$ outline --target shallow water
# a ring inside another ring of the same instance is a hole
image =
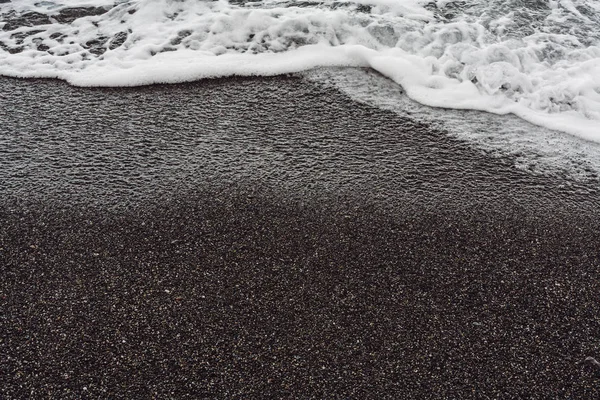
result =
[[[433,108],[422,105],[410,99],[402,89],[384,76],[372,70],[351,68],[322,68],[309,71],[303,74],[307,79],[321,86],[337,89],[350,96],[353,100],[387,110],[401,116],[426,123],[433,128],[444,131],[450,136],[467,142],[474,147],[500,157],[508,156],[514,160],[516,167],[531,173],[552,176],[597,184],[600,173],[600,144],[588,141],[559,132],[537,126],[511,115],[499,115],[476,111]]]
[[[52,201],[67,205],[77,203],[94,203],[102,208],[148,204],[172,193],[181,193],[212,182],[255,182],[294,193],[300,197],[331,193],[344,193],[392,207],[406,199],[423,210],[445,208],[465,209],[480,203],[491,208],[500,197],[520,207],[545,208],[593,209],[597,203],[597,180],[578,181],[568,177],[537,175],[519,168],[518,157],[511,155],[499,156],[456,138],[423,120],[355,102],[339,91],[314,84],[300,77],[280,77],[265,79],[224,79],[169,86],[155,86],[125,89],[81,89],[53,80],[32,81],[9,79],[0,80],[2,114],[0,120],[0,192],[1,198],[22,201]]]

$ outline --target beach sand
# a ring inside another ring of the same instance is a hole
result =
[[[5,398],[517,398],[597,398],[600,394],[600,368],[589,357],[600,360],[600,245],[600,200],[597,183],[579,183],[518,170],[510,158],[486,154],[425,125],[348,99],[343,94],[291,77],[222,80],[128,89],[81,89],[54,81],[0,80],[0,149],[0,352],[0,397]]]

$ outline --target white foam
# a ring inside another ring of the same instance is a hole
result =
[[[81,86],[136,86],[152,83],[178,83],[210,78],[233,76],[271,76],[304,71],[323,66],[340,66],[359,67],[366,66],[366,61],[359,55],[366,49],[361,46],[342,46],[334,48],[322,45],[311,45],[279,54],[270,53],[258,54],[251,57],[241,54],[206,55],[192,50],[181,50],[174,54],[162,53],[144,61],[128,64],[122,64],[115,68],[112,64],[104,64],[94,65],[76,74],[69,73],[59,77],[74,85]]]
[[[32,11],[48,15],[51,23],[32,27],[22,27],[0,32],[0,74],[17,77],[49,77],[63,79],[78,86],[125,86],[178,82],[235,75],[272,75],[302,71],[323,66],[371,67],[401,85],[411,98],[423,104],[435,107],[478,110],[501,114],[511,113],[535,124],[600,142],[600,29],[594,16],[600,7],[591,0],[563,0],[535,9],[511,7],[501,1],[477,2],[458,10],[454,3],[441,0],[434,4],[423,0],[379,0],[296,2],[267,0],[240,6],[223,1],[211,2],[191,0],[140,0],[117,4],[104,0],[93,4],[111,9],[106,14],[79,18],[69,24],[59,24],[56,19],[65,8],[92,4],[75,0],[39,2],[25,0],[1,5],[0,12],[14,19],[25,12]],[[527,18],[537,18],[540,27],[532,29]]]

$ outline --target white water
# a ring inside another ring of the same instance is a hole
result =
[[[0,74],[17,77],[57,77],[79,86],[129,86],[156,83],[171,83],[234,75],[271,75],[303,71],[323,66],[366,67],[372,68],[400,85],[411,99],[428,106],[485,111],[496,114],[514,114],[539,126],[562,131],[600,144],[600,2],[595,0],[521,1],[467,1],[463,2],[412,0],[306,1],[215,2],[194,0],[141,0],[115,3],[106,0],[93,2],[20,0],[0,5],[5,23],[0,35]],[[70,23],[61,23],[57,18],[62,10],[77,6],[106,6],[105,14],[79,18]],[[33,26],[9,26],[11,20],[32,11],[47,15],[49,23]]]

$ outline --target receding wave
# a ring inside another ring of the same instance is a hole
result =
[[[57,1],[14,0],[0,5],[0,74],[15,77],[56,77],[81,86],[128,86],[158,83],[170,83],[233,75],[273,75],[307,70],[323,66],[369,67],[378,71],[400,85],[411,98],[423,104],[438,107],[481,110],[501,114],[512,113],[536,124],[600,142],[600,3],[593,0],[521,1],[514,0],[472,1],[373,0],[347,1],[204,1],[192,0],[80,1],[73,0]]]

